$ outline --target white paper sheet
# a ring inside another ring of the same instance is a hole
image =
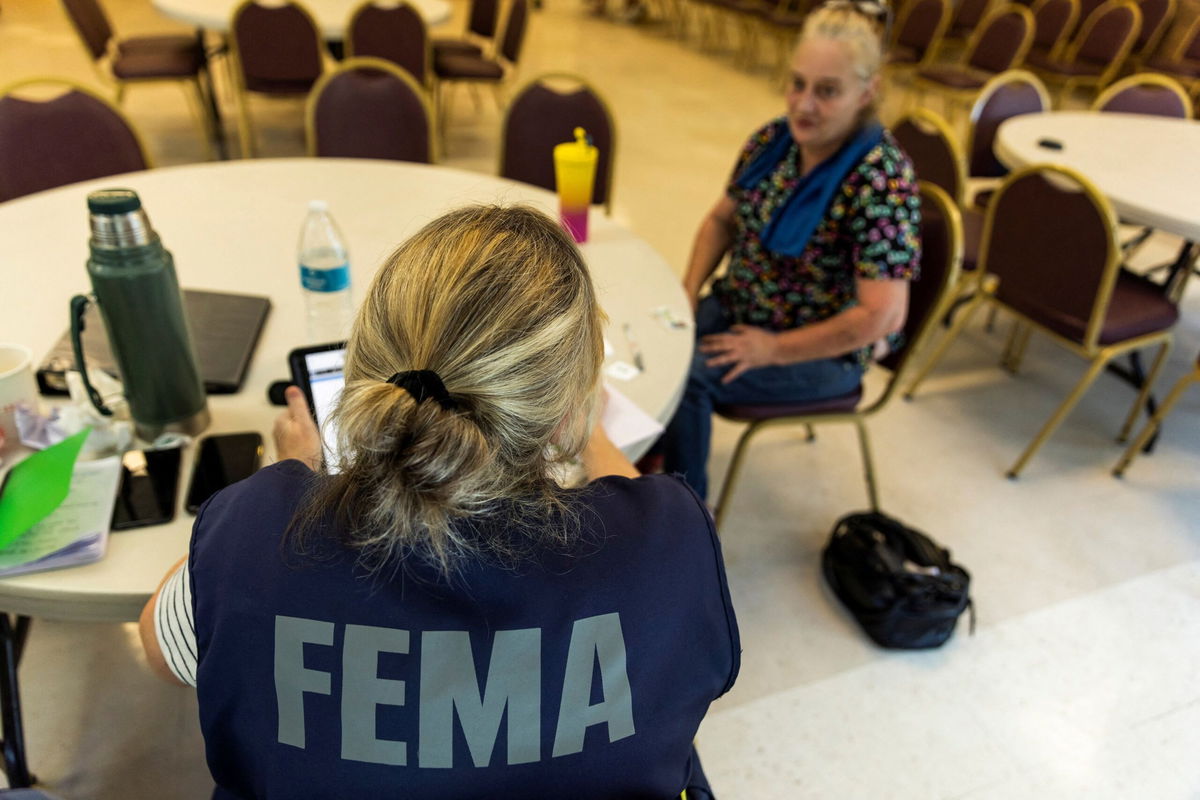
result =
[[[618,448],[623,448],[659,435],[663,430],[663,425],[646,413],[612,385],[606,382],[607,401],[601,423],[609,437]]]
[[[51,514],[0,552],[0,575],[10,575],[87,563],[100,559],[105,554],[120,472],[120,459],[116,456],[98,460],[77,462],[72,475],[70,492],[66,500]]]

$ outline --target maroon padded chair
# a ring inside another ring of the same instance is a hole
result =
[[[245,94],[256,93],[280,96],[307,95],[323,72],[322,40],[311,14],[300,5],[290,1],[280,6],[264,6],[253,0],[247,0],[234,11],[230,28],[230,39],[233,51],[232,65],[235,79],[239,116],[239,133],[244,158],[254,154],[253,131]]]
[[[1192,119],[1191,101],[1183,87],[1166,76],[1143,73],[1131,76],[1110,86],[1097,100],[1093,107],[1096,111],[1147,115],[1183,119]]]
[[[1183,82],[1195,91],[1200,85],[1200,15],[1193,22],[1179,43],[1171,52],[1154,54],[1145,59],[1143,68],[1170,75]]]
[[[1032,9],[1035,21],[1035,31],[1032,45],[1026,60],[1048,61],[1058,57],[1076,23],[1079,13],[1079,0],[1038,0]]]
[[[0,202],[75,182],[146,169],[149,165],[141,144],[129,123],[117,109],[101,98],[84,89],[48,81],[27,81],[15,86],[0,99]],[[68,91],[52,99],[43,101],[25,99],[14,95],[29,86],[68,86]]]
[[[1034,22],[1031,12],[1023,6],[1011,4],[998,10],[986,22],[973,41],[962,65],[942,65],[925,68],[917,71],[918,83],[924,87],[952,93],[969,94],[981,89],[990,77],[1019,65],[1023,61],[1032,41]]]
[[[435,59],[438,55],[466,54],[471,55],[482,55],[484,49],[473,38],[490,42],[496,35],[500,4],[500,0],[471,0],[465,34],[460,38],[438,38],[433,41],[433,51]]]
[[[897,21],[897,33],[888,53],[888,65],[917,65],[922,63],[933,54],[946,26],[950,10],[948,0],[912,0]]]
[[[554,145],[575,140],[573,132],[576,127],[584,127],[598,151],[597,170],[592,199],[593,204],[611,206],[613,167],[616,137],[615,124],[605,102],[592,86],[572,76],[547,74],[533,80],[512,99],[503,124],[500,163],[500,176],[554,190],[556,186],[553,159]],[[548,82],[564,79],[580,85],[568,91],[555,90]]]
[[[848,422],[854,424],[858,433],[868,494],[872,509],[879,509],[872,456],[865,421],[886,407],[920,351],[932,334],[951,299],[958,281],[961,252],[961,229],[957,207],[953,200],[936,185],[923,181],[920,185],[922,253],[920,279],[910,282],[907,314],[900,346],[877,362],[893,374],[882,394],[866,408],[859,408],[864,394],[861,386],[847,395],[804,404],[720,404],[715,407],[715,414],[731,421],[749,423],[740,436],[717,501],[716,519],[719,532],[728,512],[733,491],[751,438],[766,427],[785,425],[812,425],[828,422]]]
[[[1060,85],[1065,96],[1075,87],[1086,85],[1102,89],[1113,79],[1122,67],[1140,30],[1141,16],[1139,9],[1131,0],[1108,0],[1091,14],[1060,59],[1031,58],[1029,62],[1042,78]]]
[[[406,1],[393,6],[380,6],[370,1],[358,7],[352,15],[346,31],[346,57],[374,57],[386,60],[403,68],[422,86],[429,86],[433,77],[430,41],[425,21],[418,11]]]
[[[912,162],[917,178],[934,184],[943,189],[956,203],[961,204],[965,189],[965,174],[960,153],[948,125],[941,117],[925,109],[918,109],[905,115],[890,128],[894,137]]]
[[[997,178],[1007,176],[1008,170],[997,158],[993,150],[999,126],[1006,120],[1019,115],[1050,111],[1050,102],[1046,89],[1032,73],[1021,70],[1012,70],[994,78],[981,91],[971,111],[967,150],[967,172],[971,178]],[[982,228],[982,215],[968,211],[964,216],[965,245],[964,270],[974,269],[978,251],[978,243]],[[994,194],[993,190],[987,189],[976,193],[971,203],[977,208],[985,208]]]
[[[226,155],[220,112],[217,104],[201,30],[189,35],[154,35],[117,39],[105,11],[97,0],[62,0],[63,7],[92,59],[97,63],[108,57],[109,70],[119,86],[118,100],[127,83],[171,80],[188,84],[204,114],[204,139],[216,145],[221,157]]]
[[[1116,231],[1116,217],[1109,202],[1077,172],[1051,164],[1025,168],[1006,179],[988,209],[989,226],[980,267],[999,280],[981,295],[1014,314],[1018,320],[1003,359],[1009,370],[1015,370],[1032,330],[1050,333],[1050,338],[1090,362],[1088,370],[1007,473],[1014,479],[1069,413],[1107,364],[1120,355],[1157,344],[1159,351],[1123,429],[1124,436],[1132,426],[1165,358],[1179,309],[1155,283],[1120,269],[1121,252]],[[962,313],[922,372],[922,378],[972,315]],[[920,376],[908,392],[914,392]]]
[[[1176,0],[1138,0],[1138,6],[1142,16],[1142,23],[1131,54],[1138,59],[1143,59],[1156,50],[1175,16],[1177,5]]]
[[[493,59],[482,55],[462,52],[439,52],[435,47],[434,60],[435,74],[440,80],[486,82],[499,83],[506,74],[502,60],[514,65],[518,62],[523,45],[528,21],[528,0],[512,0],[502,37],[499,44],[498,53],[499,58]]]
[[[308,145],[310,155],[321,157],[366,158],[432,163],[435,140],[432,116],[422,89],[409,74],[386,60],[370,57],[347,58],[337,69],[324,76],[314,88],[307,105]]]
[[[946,38],[954,40],[966,40],[984,21],[988,15],[992,0],[960,0],[956,5],[946,33]]]

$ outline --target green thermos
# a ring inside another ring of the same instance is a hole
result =
[[[210,424],[205,392],[197,367],[172,256],[151,227],[138,195],[129,189],[105,189],[88,195],[91,233],[87,266],[93,290],[92,298],[79,294],[71,299],[71,332],[76,364],[93,404],[102,415],[112,415],[87,378],[80,337],[88,304],[93,299],[98,304],[137,432],[142,439],[152,440],[166,430],[197,434]]]

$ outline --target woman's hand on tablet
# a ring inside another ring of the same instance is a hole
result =
[[[322,442],[318,430],[303,393],[299,388],[293,385],[288,387],[285,393],[287,408],[279,414],[274,425],[273,436],[278,460],[295,459],[299,460],[315,471],[320,467]]]

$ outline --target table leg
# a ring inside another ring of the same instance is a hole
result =
[[[26,756],[18,678],[18,668],[30,625],[30,617],[17,615],[14,622],[7,613],[0,613],[0,646],[3,656],[3,662],[0,666],[0,729],[3,737],[2,746],[4,761],[4,770],[11,788],[23,788],[31,786],[34,780],[29,771]]]

